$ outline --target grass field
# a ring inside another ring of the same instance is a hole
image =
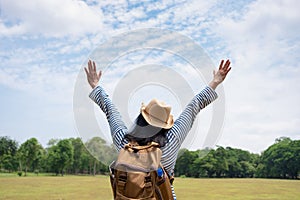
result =
[[[94,177],[88,176],[66,176],[62,177],[50,176],[37,176],[31,175],[27,177],[8,176],[0,175],[0,200],[39,200],[43,199],[56,200],[102,200],[111,199],[111,191],[109,183],[109,177],[105,176],[98,176]],[[300,200],[300,180],[286,180],[264,179],[203,179],[181,178],[176,178],[174,184],[175,189],[178,199],[189,200],[213,200],[217,199],[226,200],[235,200],[239,199],[244,200]]]

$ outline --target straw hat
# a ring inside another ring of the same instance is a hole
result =
[[[148,105],[144,105],[144,103],[143,102],[140,111],[145,120],[151,125],[157,127],[163,128],[166,129],[170,129],[173,125],[174,124],[173,115],[170,114],[171,110],[171,107],[167,105],[163,102],[159,101],[156,99],[152,99],[149,103]]]

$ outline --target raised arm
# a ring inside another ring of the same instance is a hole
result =
[[[224,60],[222,60],[217,71],[213,70],[213,78],[209,84],[209,85],[204,88],[201,92],[196,95],[186,107],[179,117],[175,122],[170,132],[170,134],[174,134],[174,136],[178,138],[180,144],[182,143],[190,130],[198,113],[217,98],[217,94],[215,91],[218,85],[222,83],[231,69],[230,65],[230,61],[228,60],[227,60],[224,65]]]
[[[98,86],[98,83],[102,75],[102,73],[100,70],[97,74],[96,63],[89,60],[88,63],[88,68],[85,68],[85,70],[87,77],[88,82],[93,89],[89,96],[96,104],[100,106],[101,109],[105,114],[110,127],[112,139],[115,146],[119,151],[124,145],[124,144],[128,142],[124,139],[124,137],[127,132],[127,128],[121,118],[121,116],[117,109],[109,97],[101,86]]]
[[[230,61],[228,60],[227,60],[224,65],[224,60],[221,60],[218,71],[213,70],[213,78],[211,82],[209,84],[210,87],[215,90],[218,85],[222,83],[225,79],[227,75],[231,69],[230,65]]]
[[[84,68],[86,73],[88,82],[92,88],[93,89],[97,86],[100,79],[102,75],[102,71],[100,69],[99,73],[97,73],[96,64],[94,61],[89,60],[88,63],[88,68]]]

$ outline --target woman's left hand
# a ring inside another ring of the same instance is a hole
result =
[[[227,75],[231,69],[230,65],[230,61],[228,60],[227,60],[224,65],[224,60],[221,60],[221,62],[219,66],[219,68],[216,72],[216,70],[213,71],[213,79],[209,84],[210,87],[214,89],[216,89],[217,86],[224,81]]]

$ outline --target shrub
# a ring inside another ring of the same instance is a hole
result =
[[[19,177],[20,176],[21,178],[22,174],[22,171],[18,171],[17,173]]]

